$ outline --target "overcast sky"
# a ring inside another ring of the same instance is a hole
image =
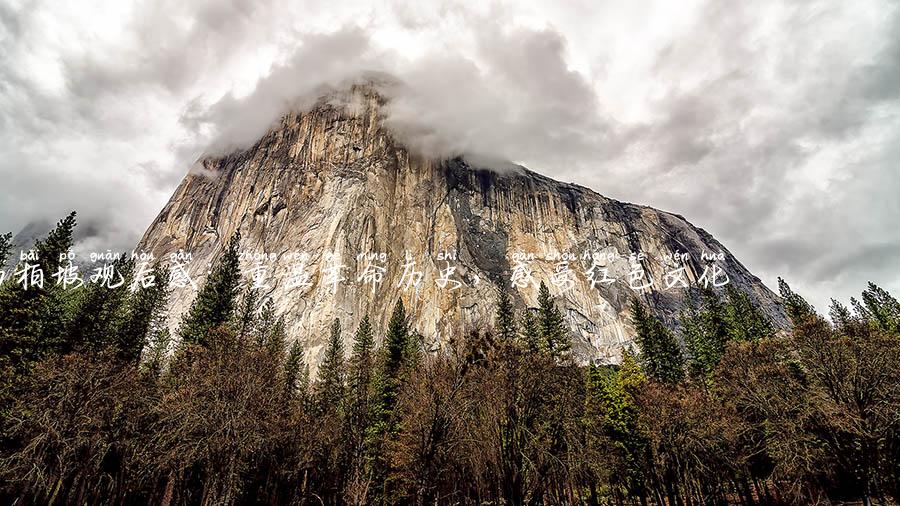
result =
[[[677,212],[713,234],[773,289],[780,274],[824,312],[829,296],[847,300],[872,280],[900,295],[900,7],[893,1],[650,1],[482,2],[480,7],[424,1],[364,3],[284,0],[171,0],[80,2],[0,0],[0,231],[16,232],[31,221],[55,220],[75,208],[85,242],[96,249],[131,247],[156,215],[199,154],[251,144],[286,109],[299,106],[319,85],[344,81],[366,71],[388,72],[405,84],[388,111],[391,126],[413,147],[435,153],[467,152],[516,162],[555,178],[588,186],[605,196]]]

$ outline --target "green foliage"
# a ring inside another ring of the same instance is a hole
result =
[[[308,377],[308,368],[303,359],[303,345],[298,341],[294,341],[288,352],[284,367],[285,373],[285,383],[287,392],[292,396],[299,394],[305,395],[307,392],[309,378]]]
[[[169,283],[169,272],[157,264],[152,271],[154,282],[146,286],[141,285],[129,296],[120,325],[114,334],[114,344],[122,360],[128,362],[135,362],[139,360],[143,349],[147,346],[149,337],[155,333],[161,332],[162,327],[166,327],[166,311],[170,292]],[[156,334],[155,339],[159,340],[161,336]]]
[[[770,321],[745,293],[730,286],[726,289],[726,297],[724,301],[717,293],[710,289],[701,289],[700,308],[695,307],[690,298],[687,307],[681,316],[681,335],[687,351],[689,371],[694,379],[704,383],[708,383],[725,350],[728,343],[734,341],[740,342],[753,341],[770,337],[775,333]]]
[[[146,351],[140,366],[153,378],[159,378],[162,374],[165,368],[172,341],[172,337],[169,329],[164,317],[162,318],[153,320],[148,331]]]
[[[526,308],[522,315],[522,321],[520,325],[520,340],[525,350],[531,353],[538,353],[541,349],[541,333],[537,317],[532,310]]]
[[[376,412],[376,418],[381,422],[386,422],[392,415],[410,349],[410,333],[406,314],[402,299],[398,299],[391,316],[384,342],[380,369],[378,379],[378,390]]]
[[[853,324],[854,320],[853,314],[851,312],[847,307],[838,301],[832,298],[829,312],[829,316],[836,327],[842,330],[847,328]]]
[[[511,342],[516,339],[517,332],[515,322],[515,313],[514,308],[508,294],[502,285],[497,287],[497,306],[495,320],[495,326],[498,337],[507,342]]]
[[[367,411],[372,380],[372,374],[374,366],[374,353],[375,347],[374,334],[367,314],[361,322],[355,334],[349,366],[349,378],[354,408],[360,411]],[[361,417],[364,413],[358,413]]]
[[[862,298],[870,320],[876,327],[886,331],[900,332],[900,304],[897,299],[883,289],[871,282],[869,282],[866,290],[862,291]]]
[[[67,338],[62,352],[87,349],[96,351],[113,344],[123,320],[129,298],[132,281],[134,262],[126,257],[123,257],[112,264],[113,274],[107,283],[101,280],[94,283],[88,283],[75,293],[76,305],[74,316],[68,323]]]
[[[751,299],[747,294],[730,285],[726,289],[725,324],[729,341],[751,341],[771,337],[774,333],[773,326],[768,318]]]
[[[183,343],[207,346],[209,343],[207,338],[211,330],[232,320],[239,290],[240,278],[239,254],[240,234],[236,232],[229,241],[227,246],[190,308],[179,329],[178,333]]]
[[[615,465],[619,468],[613,470],[612,479],[618,481],[632,494],[643,495],[645,487],[643,460],[648,445],[647,438],[639,424],[639,407],[635,396],[641,389],[647,380],[631,353],[625,352],[619,368],[590,366],[588,376],[588,392],[586,413],[591,424],[598,430],[602,439],[593,444],[602,444],[604,439],[610,442],[615,453]]]
[[[351,356],[345,365],[341,326],[335,319],[312,396],[301,338],[288,347],[285,326],[273,303],[248,290],[237,303],[239,270],[225,252],[205,288],[212,285],[187,329],[200,337],[168,359],[171,341],[166,322],[167,275],[155,266],[157,286],[102,295],[89,288],[66,295],[50,286],[25,290],[8,283],[0,287],[0,343],[4,377],[0,409],[0,500],[13,504],[124,504],[157,502],[175,504],[639,504],[816,504],[856,501],[892,504],[900,495],[900,471],[896,466],[900,345],[897,299],[872,283],[850,309],[833,301],[831,326],[784,284],[782,294],[795,326],[791,335],[778,334],[748,295],[727,289],[724,298],[709,290],[680,318],[693,376],[716,383],[683,382],[684,362],[673,334],[638,300],[631,307],[642,355],[637,359],[625,350],[621,364],[581,367],[565,359],[568,330],[545,285],[540,290],[540,309],[524,311],[519,322],[499,297],[496,326],[503,339],[491,342],[481,328],[437,353],[422,353],[401,300],[394,307],[380,351],[367,315],[354,334]],[[58,328],[67,321],[83,346],[57,341],[50,345],[27,339]],[[66,249],[74,222],[63,221],[44,243],[46,251]],[[202,333],[200,314],[216,319]]]
[[[380,363],[374,385],[375,394],[371,414],[371,421],[364,439],[365,443],[367,467],[380,490],[379,496],[387,497],[389,485],[386,474],[390,466],[387,449],[389,441],[396,436],[399,430],[399,422],[396,411],[400,391],[407,372],[409,355],[412,348],[410,331],[403,300],[399,298],[392,312],[381,353]]]
[[[805,320],[818,318],[814,308],[804,299],[790,288],[786,281],[778,277],[779,291],[786,312],[794,326],[802,324]]]
[[[260,300],[260,295],[259,290],[248,285],[242,294],[238,308],[235,314],[235,320],[233,325],[238,336],[242,338],[251,335],[254,331],[257,324]]]
[[[321,412],[332,412],[341,408],[345,392],[345,360],[340,321],[335,317],[330,330],[329,340],[325,350],[325,354],[318,371],[317,390],[317,398]]]
[[[273,299],[268,298],[262,307],[258,315],[251,323],[251,327],[257,346],[261,349],[265,350],[279,361],[287,350],[287,338],[284,319],[283,315],[277,315],[275,309],[275,303]]]
[[[12,233],[8,233],[0,235],[0,269],[5,265],[11,251],[12,247],[12,242],[11,244],[12,237]]]
[[[557,359],[568,353],[571,348],[570,335],[562,314],[556,305],[546,285],[541,281],[538,296],[538,326],[543,343],[549,355]]]
[[[0,285],[0,376],[2,380],[1,390],[8,388],[30,369],[33,364],[65,348],[65,327],[71,314],[72,300],[71,295],[53,283],[50,277],[61,265],[60,257],[69,251],[73,243],[72,236],[76,222],[74,211],[58,223],[45,239],[37,241],[34,249],[38,255],[36,266],[43,273],[44,281],[42,286],[30,284],[25,288],[14,280]],[[23,262],[18,268],[25,268]]]
[[[45,275],[49,276],[56,272],[63,263],[61,259],[63,254],[66,254],[73,245],[73,234],[76,223],[76,213],[73,211],[65,218],[58,223],[45,239],[37,241],[34,247],[38,255],[38,262]]]
[[[680,348],[674,336],[658,318],[648,312],[644,306],[639,300],[635,299],[632,304],[632,318],[636,333],[636,340],[641,352],[640,356],[643,369],[649,377],[665,383],[678,383],[684,379],[684,359]]]
[[[372,359],[372,355],[375,346],[373,329],[372,329],[369,316],[365,315],[360,323],[354,338],[354,342],[352,351],[354,362],[359,362],[361,366],[366,364]],[[361,369],[369,369],[362,366]]]

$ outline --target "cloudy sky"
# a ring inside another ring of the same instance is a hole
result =
[[[678,212],[713,234],[772,288],[779,274],[824,311],[830,295],[846,300],[872,280],[900,294],[900,17],[900,5],[890,1],[629,1],[480,2],[481,7],[427,1],[345,2],[281,0],[204,0],[88,1],[0,0],[0,231],[17,231],[29,223],[53,220],[76,208],[84,242],[98,249],[132,247],[198,155],[248,145],[288,108],[301,106],[312,91],[372,71],[388,72],[405,84],[388,113],[392,126],[417,148],[434,152],[467,152],[520,163],[557,179],[579,183],[607,196]]]

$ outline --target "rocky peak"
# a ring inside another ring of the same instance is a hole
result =
[[[368,83],[325,94],[309,111],[289,113],[251,148],[202,161],[202,170],[189,172],[139,244],[160,259],[180,250],[192,253],[188,271],[199,283],[231,235],[240,229],[247,281],[264,270],[263,291],[287,319],[290,336],[305,343],[308,362],[315,368],[323,351],[330,322],[338,317],[344,329],[354,329],[366,313],[376,326],[384,325],[397,298],[402,298],[428,347],[437,350],[455,333],[492,323],[497,283],[508,290],[519,311],[536,306],[538,281],[545,281],[557,297],[573,330],[573,349],[579,360],[615,360],[634,337],[626,306],[637,296],[672,323],[685,302],[682,288],[664,289],[663,280],[681,258],[686,279],[696,283],[712,263],[723,269],[734,286],[747,292],[779,323],[785,320],[776,296],[707,233],[674,214],[609,199],[583,187],[559,182],[519,167],[496,171],[471,165],[464,158],[432,159],[417,155],[402,145],[385,125],[383,111],[386,101],[376,84]],[[196,292],[187,288],[175,290],[172,302],[173,324],[188,307]],[[657,284],[651,289],[633,290],[628,278],[637,266]],[[592,285],[585,272],[592,268],[618,281]],[[512,286],[509,279],[524,268],[533,274],[533,282]],[[409,286],[409,265],[421,275],[421,283]],[[562,283],[564,268],[571,269],[571,284]],[[369,283],[372,272],[381,272],[381,283]],[[452,267],[452,273],[442,288],[440,281]],[[343,280],[333,284],[337,266]]]

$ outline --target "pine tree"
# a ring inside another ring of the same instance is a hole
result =
[[[285,319],[283,315],[279,315],[274,324],[269,331],[266,343],[266,350],[270,355],[278,360],[282,360],[287,350],[287,336]]]
[[[34,247],[38,255],[38,262],[45,275],[49,276],[56,272],[63,263],[61,259],[63,254],[67,253],[71,248],[73,244],[73,235],[76,224],[76,214],[73,210],[67,217],[60,221],[54,229],[48,235],[45,239],[37,242]]]
[[[329,341],[318,373],[317,394],[320,410],[324,412],[339,409],[344,396],[344,349],[341,334],[341,327],[339,319],[334,319],[330,331]]]
[[[778,280],[780,296],[782,297],[783,303],[787,314],[794,326],[799,325],[809,318],[816,318],[818,317],[813,306],[799,295],[792,291],[788,284],[779,276]]]
[[[626,351],[620,366],[616,368],[591,366],[589,371],[586,401],[586,411],[587,419],[596,424],[602,439],[593,443],[600,445],[603,450],[610,444],[619,458],[624,472],[621,477],[627,490],[632,494],[641,496],[645,495],[646,479],[643,463],[649,444],[646,435],[642,432],[639,417],[640,408],[635,397],[647,380],[632,355]]]
[[[496,330],[498,335],[501,340],[507,343],[513,342],[516,336],[515,315],[514,308],[508,294],[502,286],[498,286],[497,291],[498,295],[497,306],[495,321]]]
[[[349,365],[350,407],[346,417],[347,423],[348,448],[351,462],[359,464],[366,451],[365,440],[367,431],[371,423],[373,376],[375,341],[368,314],[361,321],[354,338],[353,347]],[[358,474],[363,470],[358,468],[354,471]]]
[[[711,345],[711,341],[705,331],[701,311],[695,307],[692,300],[688,298],[687,306],[681,315],[680,321],[681,325],[681,336],[686,348],[688,366],[691,377],[705,384],[716,362],[715,351]]]
[[[209,345],[207,338],[211,329],[227,323],[232,319],[240,283],[239,249],[240,237],[239,233],[235,233],[230,240],[223,254],[191,306],[186,317],[182,322],[178,333],[184,343],[205,346]]]
[[[158,378],[162,373],[165,367],[166,360],[172,340],[170,332],[164,316],[155,319],[151,324],[147,339],[147,351],[142,364],[143,369],[153,377]]]
[[[374,337],[368,314],[361,321],[354,338],[354,342],[350,362],[350,384],[352,391],[355,405],[360,408],[367,404],[372,380],[372,372],[374,365]]]
[[[866,290],[862,291],[862,298],[872,323],[877,327],[883,330],[889,331],[900,332],[900,304],[890,293],[871,282],[869,282]]]
[[[829,315],[836,329],[840,331],[845,331],[853,324],[854,318],[850,310],[844,305],[832,297],[829,313]]]
[[[123,321],[128,318],[128,304],[133,273],[134,261],[126,257],[121,257],[112,264],[112,280],[88,283],[79,291],[74,316],[68,326],[67,341],[63,343],[63,352],[76,351],[98,351],[116,343],[119,336],[116,335]]]
[[[390,319],[381,354],[377,375],[374,379],[374,384],[376,392],[372,409],[373,422],[370,428],[369,439],[376,439],[383,435],[390,434],[394,432],[396,422],[393,418],[397,397],[403,375],[407,365],[407,354],[410,348],[408,322],[402,299],[398,299],[395,305]]]
[[[538,301],[539,306],[538,311],[538,323],[543,343],[550,355],[555,358],[559,358],[565,354],[570,350],[571,346],[568,329],[566,328],[562,314],[555,304],[546,285],[542,281],[539,288]]]
[[[148,338],[153,330],[154,325],[161,319],[165,319],[169,293],[169,273],[158,264],[153,267],[153,283],[146,286],[140,285],[130,296],[128,300],[124,318],[115,334],[115,343],[119,356],[123,361],[136,362],[140,359],[142,351],[148,343]]]
[[[245,290],[241,298],[239,306],[236,312],[234,326],[238,337],[243,339],[249,336],[257,326],[260,297],[259,290],[248,285]]]
[[[717,293],[708,287],[701,290],[701,299],[702,309],[700,316],[702,328],[710,347],[713,361],[717,363],[729,338],[728,313],[727,307]]]
[[[520,339],[525,350],[531,353],[538,353],[541,349],[541,334],[538,322],[533,310],[526,308],[522,316],[522,322],[520,330]]]
[[[853,311],[856,317],[857,318],[862,321],[868,322],[872,320],[873,316],[865,306],[857,299],[855,297],[851,297],[850,300]]]
[[[385,339],[385,349],[386,357],[384,369],[390,376],[399,377],[406,360],[409,349],[410,334],[404,305],[401,298],[395,305],[390,320],[389,320],[387,333]]]
[[[752,341],[768,337],[773,334],[773,329],[770,321],[745,293],[730,286],[726,288],[726,301],[711,289],[701,289],[701,305],[699,309],[694,306],[693,299],[689,296],[686,310],[681,315],[681,336],[686,348],[689,368],[692,377],[704,383],[709,381],[713,371],[723,356],[727,343],[731,341]]]
[[[680,383],[684,377],[684,361],[682,353],[674,336],[663,324],[659,319],[649,313],[640,301],[635,299],[632,305],[632,317],[637,333],[636,339],[641,351],[641,361],[647,376],[666,383]]]
[[[12,240],[12,233],[7,233],[0,236],[0,270],[4,267],[11,251],[12,247],[11,238]]]
[[[774,331],[773,326],[768,318],[751,299],[747,294],[729,285],[726,289],[727,300],[726,304],[725,319],[729,341],[753,341],[773,336]]]
[[[291,346],[287,355],[284,368],[285,370],[285,377],[286,389],[289,395],[294,396],[299,393],[305,396],[308,385],[308,368],[304,362],[303,357],[303,347],[299,341],[295,341]],[[306,375],[305,383],[303,379],[304,370]]]
[[[71,306],[71,294],[53,282],[51,276],[60,268],[62,256],[68,252],[73,244],[73,233],[76,223],[74,211],[59,222],[45,239],[37,241],[34,248],[38,256],[34,269],[42,274],[44,281],[42,286],[31,284],[25,287],[15,282],[0,284],[0,370],[5,378],[11,378],[13,374],[27,370],[31,364],[49,355],[60,351]],[[24,269],[25,265],[21,263],[20,268]]]
[[[252,332],[255,337],[255,343],[259,349],[264,349],[273,356],[281,360],[281,356],[286,352],[286,330],[283,315],[276,315],[275,303],[272,298],[268,298],[257,315],[253,316],[248,324],[249,328],[248,332]],[[239,322],[240,326],[245,322]]]
[[[744,317],[730,310],[728,304],[724,303],[716,292],[708,288],[703,288],[700,292],[701,307],[697,309],[694,305],[693,300],[689,295],[687,307],[681,318],[681,333],[688,355],[688,367],[693,378],[704,384],[709,382],[713,371],[721,359],[727,342],[732,336],[732,328],[729,324],[730,314],[733,321]]]

